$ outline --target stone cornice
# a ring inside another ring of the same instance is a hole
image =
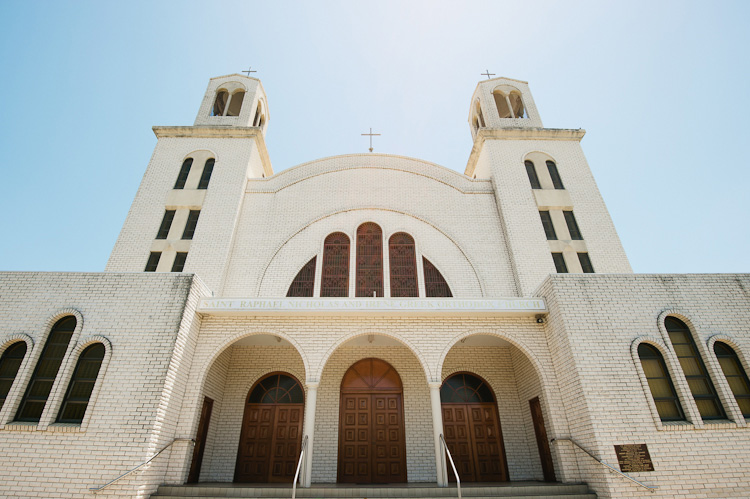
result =
[[[483,145],[486,140],[541,140],[580,141],[584,136],[586,132],[582,129],[521,128],[480,128],[476,135],[472,149],[465,171],[465,175],[472,177]]]
[[[154,126],[152,129],[158,139],[163,138],[249,138],[254,139],[260,156],[264,172],[266,177],[273,176],[273,170],[263,135],[259,127],[214,126]]]

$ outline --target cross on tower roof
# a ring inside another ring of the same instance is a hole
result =
[[[251,66],[249,66],[248,70],[240,71],[243,73],[247,73],[248,78],[250,75],[250,73],[257,73],[257,71],[251,69]]]
[[[363,136],[369,136],[370,143],[369,152],[373,152],[372,141],[372,137],[374,136],[378,136],[382,135],[378,133],[374,134],[372,132],[372,128],[370,128],[370,133],[366,134],[360,134]]]
[[[495,76],[495,74],[491,73],[489,73],[489,70],[486,70],[486,73],[482,73],[482,75],[486,75],[488,78],[489,80],[490,78],[490,76]]]

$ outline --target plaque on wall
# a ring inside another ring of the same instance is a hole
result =
[[[620,471],[625,473],[632,472],[650,472],[655,470],[646,444],[626,444],[624,445],[615,445],[615,450],[619,463]]]

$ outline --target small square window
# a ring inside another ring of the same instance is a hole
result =
[[[174,272],[182,272],[184,268],[185,263],[188,253],[186,252],[177,252],[171,271]]]
[[[157,268],[161,256],[161,252],[151,252],[150,254],[144,272],[155,272]]]
[[[578,258],[584,273],[595,273],[589,257],[588,253],[578,253]]]

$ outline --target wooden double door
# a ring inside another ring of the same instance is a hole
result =
[[[292,482],[301,448],[302,429],[304,405],[304,393],[298,381],[289,375],[282,373],[275,373],[262,379],[251,389],[246,400],[235,472],[235,482],[264,483]]]
[[[478,377],[468,373],[458,373],[445,380],[441,390],[441,396],[444,437],[462,481],[473,482],[485,482],[508,481],[509,475],[496,403],[491,388]],[[449,471],[449,480],[455,481],[452,471]]]
[[[400,377],[393,367],[379,359],[370,358],[361,360],[350,367],[342,380],[340,403],[338,469],[338,481],[344,483],[401,483],[407,480],[404,418],[403,405],[403,391]]]

